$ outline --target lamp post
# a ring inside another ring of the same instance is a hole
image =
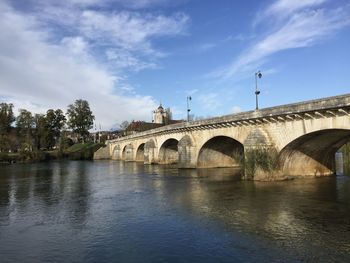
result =
[[[189,101],[192,100],[191,96],[187,96],[187,122],[189,122],[189,114],[191,110],[189,107]]]
[[[258,89],[257,79],[262,77],[262,73],[260,71],[259,69],[259,71],[255,73],[255,85],[256,83],[255,87],[256,103],[256,110],[258,110],[259,109],[258,104],[258,96],[260,93],[260,91]]]

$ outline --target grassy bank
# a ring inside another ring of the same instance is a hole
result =
[[[62,151],[63,150],[42,151],[38,150],[34,151],[21,151],[17,153],[0,153],[0,163],[5,164],[14,163],[37,162],[41,162],[45,161],[65,159],[76,160],[89,160],[93,159],[94,152],[104,145],[100,143],[86,143],[82,144],[78,143],[80,144],[75,144],[68,148]]]
[[[67,158],[73,160],[89,160],[93,159],[93,153],[105,144],[99,143],[85,143],[83,144],[75,144],[68,148],[63,152],[65,158]]]

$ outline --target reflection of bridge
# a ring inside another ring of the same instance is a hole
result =
[[[247,150],[259,147],[270,148],[277,150],[280,166],[280,171],[285,175],[293,176],[302,175],[316,176],[333,174],[335,167],[334,154],[345,143],[350,140],[350,94],[270,108],[185,123],[170,125],[125,137],[108,141],[108,156],[113,159],[129,161],[139,161],[148,164],[158,163],[163,164],[170,164],[177,163],[179,168],[224,167],[239,166],[237,157],[243,156]]]

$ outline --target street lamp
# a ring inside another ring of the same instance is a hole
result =
[[[259,71],[255,73],[255,82],[256,86],[255,84],[256,88],[255,86],[256,90],[255,88],[256,102],[256,109],[257,111],[259,107],[258,106],[258,96],[260,93],[260,91],[258,89],[257,79],[262,77],[262,73],[260,71],[259,69]]]
[[[189,101],[192,100],[191,96],[187,96],[187,120],[189,123],[189,114],[191,110],[189,107]]]

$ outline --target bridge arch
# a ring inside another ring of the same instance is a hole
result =
[[[135,161],[140,162],[144,162],[145,160],[145,143],[141,143],[137,148],[136,153]]]
[[[335,152],[350,140],[350,129],[325,129],[318,131],[307,133],[297,138],[289,143],[280,151],[279,158],[280,166],[283,174],[293,176],[323,176],[333,174],[335,173]]]
[[[127,146],[126,144],[123,148],[123,150],[121,152],[121,160],[123,160],[123,162],[126,158],[126,150]]]
[[[115,145],[112,151],[112,159],[115,160],[120,160],[121,158],[121,150],[120,145]]]
[[[244,149],[243,144],[236,140],[230,137],[226,136],[215,136],[204,143],[200,150],[198,155],[197,166],[199,168],[229,167],[239,167],[239,159],[243,157],[244,153]]]
[[[171,139],[167,139],[161,146],[159,152],[158,159],[160,164],[177,164],[179,159],[178,148],[178,140],[177,140],[173,138],[169,138]]]
[[[134,158],[133,152],[134,154],[134,148],[132,143],[128,143],[130,144],[127,144],[123,147],[122,156],[121,160],[128,161],[134,161],[133,156]]]

